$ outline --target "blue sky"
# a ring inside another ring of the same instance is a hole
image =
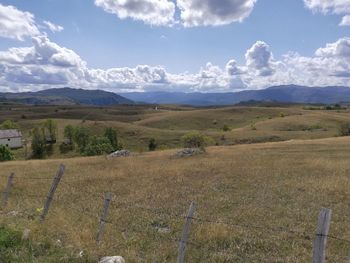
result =
[[[20,12],[28,12],[33,15],[33,22],[40,33],[24,33],[22,39],[9,35],[11,30],[2,34],[0,28],[0,50],[3,54],[0,58],[0,62],[7,65],[4,79],[0,84],[1,90],[35,89],[48,88],[54,85],[68,86],[81,85],[86,88],[102,88],[119,91],[132,90],[157,90],[162,89],[192,91],[227,91],[250,88],[261,88],[276,84],[333,85],[349,85],[349,79],[346,74],[350,69],[348,64],[332,72],[328,72],[329,77],[321,80],[315,80],[317,74],[313,72],[306,76],[302,67],[314,63],[321,67],[318,71],[324,75],[322,65],[328,63],[339,67],[343,60],[348,59],[346,51],[340,58],[332,58],[328,55],[321,58],[314,54],[319,48],[327,48],[327,44],[334,44],[334,50],[339,46],[349,48],[349,26],[340,26],[341,21],[350,14],[350,0],[225,0],[221,2],[233,10],[217,12],[221,1],[203,0],[209,4],[204,6],[193,0],[188,0],[186,4],[190,16],[202,7],[204,15],[199,17],[183,19],[181,15],[184,10],[179,8],[181,4],[173,2],[175,7],[174,23],[153,24],[157,19],[157,14],[149,21],[142,11],[127,10],[126,19],[113,9],[123,0],[99,0],[100,4],[92,0],[19,0],[15,1],[0,0],[0,4],[5,8],[11,5]],[[40,64],[40,68],[24,68],[28,64],[38,65],[36,61],[22,62],[22,67],[12,65],[7,59],[11,54],[7,50],[13,47],[32,47],[33,38],[38,37],[49,46],[56,45],[57,53],[66,52],[60,48],[68,49],[78,56],[85,72],[81,83],[77,79],[76,72],[70,71],[74,76],[65,76],[67,69],[54,69],[58,64]],[[63,28],[61,32],[52,32],[43,26],[43,21],[48,21]],[[25,79],[30,81],[20,80],[14,70],[31,71]],[[156,5],[158,0],[137,0],[136,4]],[[227,65],[231,60],[235,60],[233,74],[227,74]],[[249,10],[239,11],[243,5],[249,5]],[[286,60],[285,56],[291,52],[298,52]],[[116,68],[110,76],[106,77],[107,71]],[[33,76],[39,72],[45,71],[44,76]],[[170,0],[161,0],[168,8]],[[251,58],[247,58],[248,49],[252,49]],[[215,13],[215,19],[205,19]],[[129,74],[134,75],[130,81],[126,79]],[[288,79],[283,75],[288,68]],[[9,25],[10,21],[3,21],[3,25]],[[119,73],[123,69],[131,69],[127,72]],[[137,69],[141,65],[148,68]],[[6,20],[0,13],[0,19]],[[197,24],[190,24],[194,19]],[[151,76],[144,76],[145,72]],[[53,76],[54,72],[60,75]],[[338,73],[341,77],[335,78]]]

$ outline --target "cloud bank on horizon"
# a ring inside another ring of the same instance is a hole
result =
[[[316,50],[313,56],[304,56],[292,51],[287,53],[280,59],[274,59],[272,48],[262,40],[258,40],[245,52],[245,63],[240,64],[234,59],[228,59],[226,66],[220,67],[209,62],[201,67],[197,73],[172,74],[161,66],[139,65],[133,68],[128,67],[104,69],[90,68],[87,62],[74,51],[51,41],[45,30],[60,33],[64,28],[49,21],[37,21],[34,14],[20,10],[13,6],[7,6],[0,4],[0,37],[21,41],[31,38],[32,46],[24,47],[13,47],[0,52],[0,91],[29,91],[48,88],[69,86],[90,89],[102,88],[116,92],[164,90],[168,91],[203,92],[225,92],[246,89],[258,89],[274,85],[293,84],[311,86],[327,86],[331,85],[350,86],[350,37],[345,36]],[[257,0],[179,0],[175,2],[167,0],[95,0],[94,4],[107,12],[115,15],[121,19],[131,19],[141,21],[148,25],[155,26],[183,27],[218,26],[239,22],[247,19],[253,10]],[[305,7],[316,13],[342,15],[339,26],[350,26],[350,1],[344,0],[304,0]]]

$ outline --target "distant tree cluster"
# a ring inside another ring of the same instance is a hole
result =
[[[81,126],[77,126],[67,125],[64,130],[64,135],[65,139],[60,146],[61,153],[66,153],[73,150],[77,149],[82,155],[89,156],[100,155],[113,152],[122,149],[121,145],[118,141],[117,131],[113,128],[109,127],[105,129],[102,136],[92,135],[88,128]]]
[[[48,155],[52,154],[53,150],[53,145],[56,143],[57,139],[57,123],[53,120],[49,119],[42,123],[43,124],[39,127],[34,128],[31,132],[32,140],[32,157],[37,158],[42,158],[46,155]]]

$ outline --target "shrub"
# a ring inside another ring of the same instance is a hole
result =
[[[89,156],[101,155],[103,154],[110,153],[113,151],[113,147],[110,142],[108,138],[104,137],[101,137],[93,136],[89,139],[89,143],[86,146],[84,150],[84,155]]]
[[[6,146],[2,145],[0,145],[0,161],[9,161],[14,159],[14,156],[10,149]]]
[[[35,128],[32,132],[32,151],[33,157],[38,158],[43,158],[45,154],[46,146],[46,140],[43,129]]]
[[[255,123],[251,123],[251,130],[257,130],[256,125]]]
[[[343,136],[350,136],[350,123],[344,123],[340,126],[339,131],[340,135]]]
[[[225,124],[222,129],[223,129],[224,132],[227,132],[231,130],[230,127],[226,124]]]
[[[182,138],[184,145],[185,148],[200,148],[203,150],[205,149],[205,145],[206,146],[209,139],[209,138],[198,132],[190,132],[182,137]]]
[[[152,137],[149,141],[148,147],[149,149],[149,151],[155,151],[157,147],[157,144],[155,139],[153,138]]]
[[[281,119],[282,117],[283,119],[286,115],[282,112],[280,114]]]

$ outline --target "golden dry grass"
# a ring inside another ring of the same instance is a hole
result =
[[[39,241],[46,236],[54,240],[61,239],[63,246],[72,246],[76,251],[85,250],[95,259],[103,255],[122,255],[129,262],[175,262],[177,250],[176,241],[180,236],[185,214],[192,200],[199,204],[195,216],[204,220],[219,221],[252,227],[243,227],[194,221],[190,239],[194,244],[188,246],[187,262],[267,262],[279,262],[290,263],[311,261],[312,240],[292,233],[268,230],[281,227],[307,233],[313,236],[320,207],[327,207],[333,209],[333,215],[330,234],[349,240],[350,198],[349,192],[350,182],[350,138],[332,138],[311,141],[295,141],[222,147],[210,147],[206,154],[188,158],[174,158],[174,150],[140,154],[128,158],[108,159],[104,157],[61,159],[37,161],[15,161],[1,164],[0,183],[5,184],[7,175],[13,171],[17,175],[7,211],[25,211],[19,216],[1,216],[1,222],[14,227],[31,229],[33,239]],[[68,168],[59,187],[46,221],[42,224],[38,223],[36,209],[41,207],[51,181],[27,179],[38,177],[52,177],[61,162]],[[114,224],[107,224],[104,238],[100,248],[94,243],[104,194],[109,191],[114,193],[108,220]],[[349,244],[331,239],[328,245],[328,262],[341,263],[349,256]],[[170,233],[160,233],[156,227],[170,227]]]
[[[160,106],[161,110],[155,111],[150,105],[136,105],[134,106],[100,107],[74,106],[38,106],[34,107],[20,106],[8,109],[0,105],[0,120],[11,119],[18,121],[26,139],[30,139],[30,130],[39,125],[47,118],[52,118],[57,121],[59,130],[58,137],[60,143],[63,139],[63,129],[68,124],[79,125],[88,127],[92,134],[102,134],[105,127],[113,127],[117,129],[119,137],[125,148],[138,152],[147,151],[149,140],[154,137],[160,150],[182,147],[181,137],[185,134],[194,130],[202,132],[213,139],[211,144],[222,145],[228,145],[288,140],[293,139],[312,139],[333,137],[338,135],[340,125],[344,122],[350,122],[350,110],[339,111],[305,110],[298,106],[294,106],[282,108],[274,107],[239,107],[207,108],[197,108],[169,106]],[[57,144],[53,155],[47,158],[58,158],[62,157],[69,158],[80,154],[72,152],[65,155],[60,155]],[[24,149],[16,151],[16,159],[24,159]],[[223,131],[224,124],[232,130],[227,132]],[[20,118],[25,113],[26,119]]]

